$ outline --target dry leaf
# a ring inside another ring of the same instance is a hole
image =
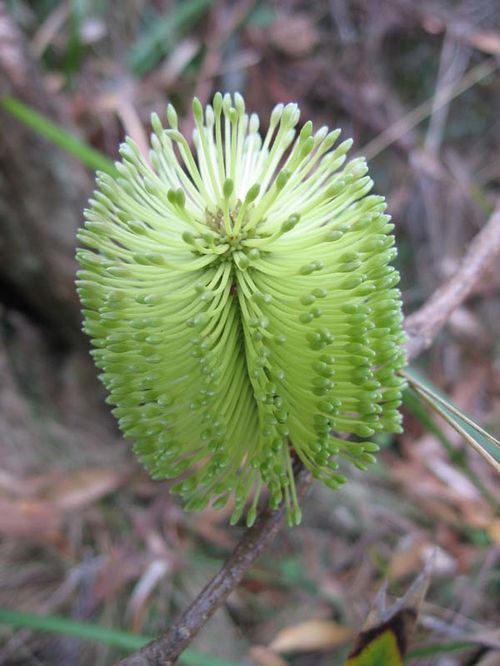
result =
[[[156,559],[148,565],[135,585],[127,606],[127,614],[131,619],[130,626],[132,631],[137,632],[142,631],[147,607],[147,602],[154,589],[168,572],[171,566],[167,560],[163,559]]]
[[[490,523],[487,528],[488,533],[493,543],[500,546],[500,518],[494,518]]]
[[[391,580],[399,580],[422,569],[422,556],[423,550],[426,544],[425,540],[421,538],[414,538],[411,542],[396,550],[393,554],[390,561],[388,575]]]
[[[287,662],[272,650],[263,646],[253,646],[250,650],[250,657],[256,666],[287,666]]]
[[[59,531],[62,521],[62,515],[54,506],[46,502],[33,500],[27,500],[9,501],[0,497],[0,534],[15,538],[51,538]]]
[[[478,31],[467,35],[466,38],[469,43],[476,48],[486,53],[493,54],[500,54],[500,33],[493,31]]]
[[[199,40],[191,37],[184,39],[178,43],[176,47],[171,54],[165,61],[161,68],[157,73],[158,81],[162,86],[167,87],[174,85],[184,70],[190,62],[196,55],[201,48],[201,44]]]
[[[278,49],[289,56],[298,57],[302,57],[310,53],[319,41],[319,37],[316,29],[309,16],[298,14],[293,15],[285,14],[280,14],[270,29],[270,39],[272,44]]]
[[[96,468],[89,468],[76,471],[55,482],[46,494],[44,499],[49,500],[59,509],[66,511],[81,509],[93,503],[117,489],[123,480],[123,474],[116,471]]]
[[[435,575],[446,576],[453,575],[457,570],[457,561],[447,551],[435,544],[433,544],[423,537],[415,536],[398,548],[391,558],[389,566],[389,578],[393,580],[400,580],[411,574],[413,574],[422,569],[425,563],[431,558],[433,559],[433,571]]]
[[[96,607],[117,597],[131,581],[137,580],[147,566],[148,558],[145,553],[133,553],[127,547],[118,549],[113,548],[102,564],[101,568],[98,570],[93,588],[93,602]]]
[[[332,621],[321,620],[317,619],[308,621],[287,627],[279,632],[269,646],[273,650],[280,652],[304,652],[329,649],[348,642],[353,637],[353,631],[346,627],[338,624]]]

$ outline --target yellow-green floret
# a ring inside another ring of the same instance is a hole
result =
[[[279,105],[273,111],[265,138],[260,137],[258,116],[246,114],[243,97],[217,94],[204,110],[198,100],[193,101],[195,155],[178,129],[177,113],[169,105],[167,113],[170,129],[164,129],[157,116],[152,116],[152,150],[146,159],[130,139],[122,145],[117,178],[100,173],[81,233],[77,285],[83,307],[84,329],[92,339],[94,357],[122,432],[133,441],[137,455],[156,479],[182,477],[174,488],[185,499],[186,509],[200,510],[210,502],[219,507],[234,496],[233,523],[246,509],[247,523],[254,522],[258,497],[266,486],[271,507],[285,500],[290,524],[300,520],[292,467],[294,454],[318,478],[334,489],[346,480],[338,470],[338,459],[343,457],[363,469],[378,448],[370,439],[376,432],[399,432],[402,380],[397,374],[405,362],[398,272],[389,264],[397,254],[383,196],[368,195],[373,185],[362,157],[345,163],[351,140],[336,144],[340,133],[324,127],[315,132],[309,121],[296,133],[299,111],[295,104]]]

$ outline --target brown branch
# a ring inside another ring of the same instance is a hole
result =
[[[243,579],[246,573],[279,531],[286,508],[282,505],[277,511],[263,513],[252,528],[247,530],[231,555],[221,569],[196,598],[191,605],[165,633],[134,654],[119,662],[118,666],[169,666],[175,662],[197,633]],[[500,252],[500,210],[494,214],[472,243],[458,271],[450,280],[440,287],[423,307],[407,318],[405,327],[409,337],[407,348],[409,361],[414,360],[429,346],[455,308],[463,302],[475,287],[486,268]],[[297,485],[300,500],[304,496],[312,482],[311,474],[302,467],[297,473]]]
[[[278,532],[286,511],[283,503],[275,512],[265,511],[251,528],[247,529],[231,555],[217,574],[199,594],[188,608],[166,633],[145,646],[138,652],[119,662],[118,666],[166,666],[173,664],[197,633],[239,584],[249,569]],[[307,470],[301,468],[296,475],[299,501],[303,498],[311,484],[312,478]]]
[[[488,268],[500,254],[500,207],[492,215],[486,224],[473,240],[456,274],[435,291],[426,303],[417,311],[406,318],[405,327],[408,336],[407,349],[409,360],[417,357],[430,346],[455,309],[461,305],[472,292]]]

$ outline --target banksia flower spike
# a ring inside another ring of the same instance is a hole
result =
[[[135,442],[135,452],[156,479],[182,477],[174,487],[190,510],[200,510],[210,502],[217,508],[234,496],[233,523],[246,511],[247,524],[254,522],[258,499],[265,487],[271,508],[285,501],[291,525],[300,521],[292,464],[294,455],[319,479],[334,489],[346,480],[339,470],[339,458],[364,469],[378,447],[369,440],[375,433],[399,431],[402,379],[396,374],[404,363],[401,305],[397,272],[390,264],[396,254],[392,229],[382,196],[367,195],[373,186],[362,157],[345,163],[351,140],[336,144],[340,133],[324,127],[315,132],[309,121],[298,132],[299,110],[296,104],[278,105],[272,113],[266,135],[261,139],[258,116],[246,114],[243,97],[217,94],[207,108],[193,100],[195,158],[185,137],[179,132],[176,111],[169,105],[167,115],[170,129],[163,128],[157,115],[152,115],[152,148],[148,162],[129,138],[122,146],[117,178],[100,173],[80,238],[78,289],[84,309],[84,330],[92,337],[94,357],[122,432]]]

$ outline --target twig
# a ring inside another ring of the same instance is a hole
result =
[[[115,110],[124,128],[126,134],[134,140],[137,145],[142,156],[148,161],[149,149],[149,143],[146,132],[132,100],[132,84],[124,82],[122,91],[118,96]]]
[[[31,51],[36,58],[40,58],[56,36],[61,30],[71,13],[71,7],[69,2],[65,1],[58,5],[51,11],[47,17],[38,28],[30,43]]]
[[[445,104],[440,104],[440,92],[444,87],[456,85],[463,75],[470,59],[471,49],[463,46],[450,29],[445,34],[442,47],[436,84],[436,90],[429,122],[429,126],[425,137],[424,146],[432,155],[437,156],[440,150],[450,106],[449,101]]]
[[[474,289],[488,267],[500,253],[500,207],[492,215],[487,223],[474,239],[456,274],[440,287],[435,292],[421,308],[406,319],[405,328],[409,338],[407,345],[407,352],[410,360],[417,357],[430,346],[455,309],[462,304]]]
[[[274,512],[266,511],[259,517],[254,525],[246,531],[229,558],[217,574],[200,593],[189,607],[164,635],[159,637],[131,656],[119,662],[118,666],[167,666],[173,664],[197,633],[237,586],[258,557],[279,531],[285,512],[285,505],[282,504],[280,508]],[[303,498],[311,484],[312,476],[302,467],[297,474],[297,490],[299,499]]]
[[[402,137],[409,131],[418,125],[432,113],[446,106],[451,101],[494,72],[499,66],[499,62],[494,58],[482,62],[467,72],[460,81],[451,83],[443,87],[434,95],[408,113],[364,146],[358,151],[365,156],[367,160],[371,160]]]
[[[252,528],[247,530],[229,558],[217,574],[200,593],[191,605],[165,633],[134,654],[119,662],[118,666],[169,666],[175,662],[197,633],[243,579],[246,573],[279,531],[285,511],[283,504],[277,511],[263,513]],[[485,268],[500,252],[500,209],[491,218],[474,240],[464,259],[461,267],[451,279],[438,289],[425,305],[415,313],[407,318],[405,327],[409,336],[407,348],[408,360],[412,361],[427,348],[451,314],[469,295],[481,277]],[[297,486],[300,500],[305,495],[312,481],[310,473],[302,467],[297,473]]]

